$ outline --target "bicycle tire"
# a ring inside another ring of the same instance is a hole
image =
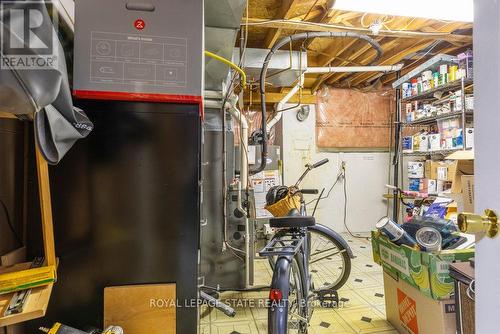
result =
[[[308,232],[311,238],[310,247],[314,247],[312,238],[314,234],[318,235],[329,242],[335,245],[336,248],[338,248],[343,263],[342,268],[342,272],[339,277],[339,278],[332,282],[325,282],[324,276],[320,278],[318,273],[316,273],[314,267],[326,268],[322,265],[316,265],[311,255],[310,262],[310,270],[311,280],[316,286],[312,288],[324,290],[322,289],[327,289],[338,290],[346,283],[350,275],[351,269],[351,259],[347,250],[342,243],[332,236],[320,230],[316,229],[313,227],[308,229]],[[319,286],[318,282],[323,283]]]
[[[284,302],[274,305],[271,300],[268,310],[268,334],[289,334],[293,333],[302,334],[307,334],[307,323],[298,319],[297,323],[292,322],[290,318],[290,296],[295,290],[297,311],[301,317],[306,318],[307,310],[304,302],[306,299],[303,289],[302,280],[298,264],[295,258],[291,259],[287,257],[280,257],[276,262],[271,286],[271,290],[276,289],[282,292]],[[294,280],[291,283],[290,279]]]

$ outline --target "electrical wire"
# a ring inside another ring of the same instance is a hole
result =
[[[341,179],[343,182],[343,190],[344,202],[343,223],[346,230],[352,237],[357,238],[369,240],[369,237],[365,237],[358,235],[353,234],[350,230],[347,224],[347,215],[348,199],[347,188],[346,169],[344,165],[343,165],[335,181],[329,190],[326,196],[317,198],[306,203],[307,206],[314,202],[319,200],[328,198],[331,192]]]
[[[370,238],[369,237],[365,237],[358,235],[353,234],[349,228],[347,224],[347,213],[348,201],[347,186],[346,171],[344,167],[343,172],[343,180],[344,200],[344,212],[343,223],[346,230],[352,237],[361,239],[370,240]]]
[[[431,46],[426,52],[426,53],[416,60],[410,64],[409,65],[405,65],[406,68],[410,67],[420,61],[428,55],[435,47],[439,45],[441,41],[436,41],[432,43],[435,44]]]
[[[312,22],[296,21],[284,19],[275,19],[271,20],[268,20],[256,22],[249,22],[248,25],[251,26],[255,26],[264,25],[272,23],[292,23],[297,26],[312,27],[310,26],[318,27],[335,29],[355,32],[362,33],[372,34],[371,29],[367,28],[356,28],[340,25],[324,23]],[[405,30],[380,30],[379,33],[399,33],[411,36],[419,37],[426,38],[424,37],[448,36],[452,36],[452,33],[444,32],[425,32]]]
[[[6,219],[7,224],[13,235],[16,240],[19,244],[21,247],[23,244],[23,243],[20,237],[16,231],[16,229],[15,229],[12,221],[7,207],[4,201],[0,198],[0,203],[3,209]]]
[[[329,198],[331,192],[338,183],[342,178],[343,177],[343,173],[344,172],[340,171],[335,181],[328,191],[326,196],[317,198],[310,201],[306,203],[306,206],[311,204],[311,203],[319,201],[325,199]]]
[[[280,48],[289,43],[307,40],[314,38],[354,38],[362,40],[368,43],[374,48],[376,52],[369,65],[376,63],[381,57],[383,53],[383,50],[379,43],[372,38],[364,34],[349,32],[342,32],[325,31],[321,32],[308,32],[291,35],[283,38],[275,43],[268,53],[263,62],[259,79],[260,85],[260,100],[262,119],[261,130],[264,134],[261,145],[261,161],[259,166],[255,169],[249,171],[253,175],[264,170],[267,164],[268,145],[266,133],[267,121],[266,93],[265,84],[269,65],[273,56]]]

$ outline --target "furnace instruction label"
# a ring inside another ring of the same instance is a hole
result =
[[[92,31],[90,47],[90,82],[99,83],[111,83],[136,85],[152,85],[157,86],[186,87],[187,83],[187,40],[183,38],[163,37]]]

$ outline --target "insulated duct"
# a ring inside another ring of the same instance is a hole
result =
[[[267,72],[271,59],[276,51],[285,45],[290,44],[296,41],[306,40],[312,38],[356,38],[364,40],[368,43],[373,46],[377,53],[373,59],[368,65],[372,65],[378,61],[382,55],[383,52],[381,47],[378,42],[377,42],[369,36],[350,32],[309,32],[305,33],[300,33],[285,37],[278,41],[271,49],[265,58],[260,76],[260,88],[261,100],[262,118],[261,131],[263,132],[261,156],[261,163],[259,167],[250,171],[252,175],[260,172],[265,169],[267,162],[267,136],[266,132],[267,120],[265,85]]]

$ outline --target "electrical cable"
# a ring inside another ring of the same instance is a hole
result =
[[[372,34],[371,29],[367,28],[356,28],[340,25],[324,23],[312,22],[297,21],[284,19],[275,19],[271,20],[267,20],[255,22],[249,22],[248,25],[251,26],[255,26],[264,25],[272,23],[292,23],[297,26],[311,26],[341,30],[352,33],[363,33]],[[444,39],[447,36],[453,36],[453,33],[443,32],[426,32],[403,30],[380,30],[379,33],[398,33],[407,35],[412,36],[425,38],[428,37],[438,37],[443,36]]]
[[[344,212],[343,223],[346,230],[352,237],[361,239],[370,240],[370,237],[365,237],[358,235],[353,234],[350,230],[347,224],[347,213],[348,201],[347,186],[346,171],[344,167],[343,172],[343,177],[344,203]]]
[[[314,202],[329,198],[331,192],[341,179],[342,179],[343,173],[344,172],[340,171],[335,181],[327,193],[326,196],[317,198],[310,201],[306,203],[306,206],[309,205]]]
[[[420,61],[428,55],[435,47],[441,43],[442,42],[438,40],[438,41],[433,42],[434,46],[433,44],[426,53],[416,60],[410,64],[405,66],[407,68],[408,68]]]
[[[16,231],[16,229],[15,229],[12,221],[7,207],[4,201],[0,198],[0,203],[3,208],[3,209],[6,219],[7,224],[13,235],[16,240],[19,244],[21,247],[23,244],[23,243],[20,237]]]
[[[274,44],[264,60],[260,76],[260,95],[262,119],[261,130],[263,134],[261,154],[261,164],[255,169],[250,170],[250,174],[253,175],[264,170],[267,164],[268,146],[266,130],[267,122],[266,95],[266,86],[265,86],[268,68],[273,55],[282,47],[287,44],[297,41],[303,41],[312,38],[355,38],[364,40],[372,46],[375,50],[376,54],[368,65],[372,65],[380,59],[383,53],[383,51],[379,43],[369,36],[357,33],[349,32],[305,32],[291,35],[283,38]]]

